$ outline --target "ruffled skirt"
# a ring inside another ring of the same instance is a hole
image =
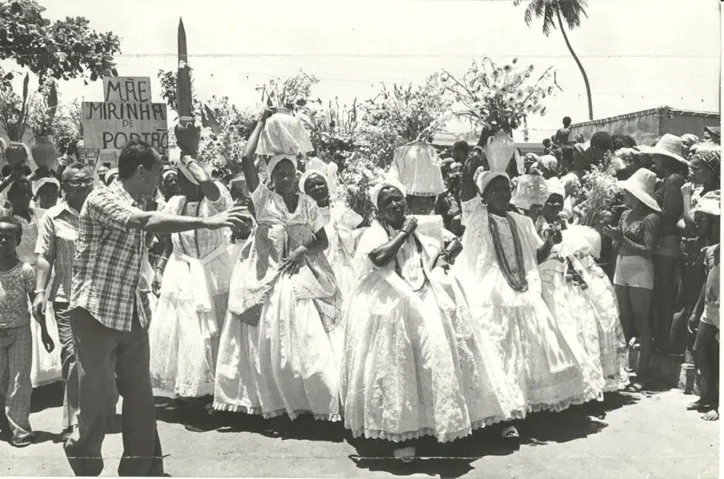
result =
[[[150,373],[153,387],[182,398],[194,398],[212,395],[214,391],[214,376],[218,351],[219,338],[228,304],[228,287],[232,264],[227,254],[213,260],[205,267],[210,278],[211,311],[197,311],[194,301],[185,295],[175,294],[188,285],[178,284],[178,281],[185,281],[185,276],[174,274],[174,267],[186,268],[186,264],[171,257],[164,276],[160,296],[154,310],[154,315],[149,327],[150,357]],[[194,288],[205,287],[202,279],[195,279]]]
[[[350,298],[345,313],[346,332],[345,350],[342,357],[340,391],[345,413],[345,426],[353,435],[399,442],[427,435],[435,436],[441,443],[469,435],[473,429],[523,415],[523,410],[516,410],[515,402],[506,386],[499,363],[488,347],[482,347],[471,327],[467,303],[458,285],[437,275],[438,288],[428,287],[420,293],[415,293],[395,274],[376,271],[360,283]]]
[[[301,414],[308,413],[319,419],[337,421],[341,420],[338,391],[338,365],[330,336],[325,330],[317,308],[313,300],[296,300],[294,294],[293,281],[288,275],[281,275],[275,281],[262,307],[258,326],[251,326],[229,312],[222,332],[216,374],[214,409],[259,414],[267,418],[287,414],[292,420]]]

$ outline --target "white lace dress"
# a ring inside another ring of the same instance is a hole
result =
[[[338,365],[330,334],[340,319],[341,300],[329,262],[323,253],[306,255],[304,264],[296,274],[280,273],[279,267],[283,259],[301,244],[310,243],[315,233],[324,227],[324,220],[316,203],[308,195],[300,195],[295,212],[289,212],[281,196],[261,184],[251,195],[258,224],[252,238],[245,244],[235,265],[230,289],[229,312],[222,333],[216,373],[214,407],[219,410],[238,411],[270,417],[286,414],[293,420],[301,413],[312,413],[316,419],[340,421],[338,386]]]
[[[463,251],[457,259],[453,270],[465,288],[476,323],[481,335],[489,338],[503,364],[509,387],[515,392],[520,408],[528,412],[544,410],[560,411],[572,405],[587,402],[601,395],[601,389],[586,383],[582,369],[572,349],[561,332],[541,296],[541,282],[535,253],[542,243],[530,218],[509,212],[520,238],[524,269],[528,287],[526,292],[518,292],[508,284],[498,263],[489,223],[489,217],[496,221],[503,251],[509,264],[516,265],[516,256],[511,228],[506,218],[489,215],[478,197],[463,204],[463,220],[466,230],[463,239]]]
[[[469,435],[473,429],[509,419],[515,415],[513,401],[507,388],[500,363],[488,345],[475,335],[467,302],[457,281],[439,269],[429,270],[442,247],[442,221],[440,217],[432,217],[433,224],[419,226],[414,236],[407,239],[393,262],[378,268],[368,258],[369,252],[388,242],[395,231],[387,231],[377,221],[363,233],[357,252],[361,277],[345,308],[345,351],[342,359],[340,389],[343,404],[345,426],[355,436],[400,442],[426,435],[434,436],[441,443]]]
[[[334,272],[337,283],[343,299],[349,295],[356,284],[358,279],[355,262],[355,250],[363,229],[356,229],[364,219],[343,202],[337,202],[326,208],[322,208],[321,212],[326,222],[325,231],[329,241],[329,246],[325,253]]]
[[[228,236],[224,230],[201,230],[172,234],[173,251],[168,260],[164,273],[160,294],[149,329],[151,381],[154,387],[180,397],[191,398],[212,395],[214,390],[214,378],[219,339],[228,304],[228,294],[233,265],[229,251]],[[162,212],[178,215],[197,217],[209,217],[227,210],[232,206],[232,198],[224,185],[218,184],[221,195],[217,201],[188,202],[184,196],[171,197]]]

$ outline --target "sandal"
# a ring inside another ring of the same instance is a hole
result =
[[[406,447],[404,448],[395,449],[393,453],[394,458],[401,460],[401,462],[408,464],[413,462],[416,457],[416,451],[414,447]]]
[[[504,427],[501,433],[502,437],[503,440],[519,439],[519,432],[518,432],[516,427],[514,426],[508,426]]]
[[[19,448],[23,448],[29,446],[33,443],[33,437],[31,436],[23,436],[23,437],[16,438],[18,437],[13,437],[11,441],[11,445],[14,447]]]

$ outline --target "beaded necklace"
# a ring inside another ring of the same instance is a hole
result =
[[[488,213],[489,227],[498,263],[505,278],[510,287],[516,291],[525,293],[528,289],[528,285],[525,273],[524,262],[521,242],[515,222],[510,214],[506,212],[506,218],[511,230],[513,240],[516,263],[514,268],[510,265],[503,249],[497,225],[491,213]]]

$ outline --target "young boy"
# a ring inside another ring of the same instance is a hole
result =
[[[721,199],[719,190],[703,195],[695,210],[695,218],[700,215],[709,215],[716,221],[713,230],[715,237],[714,244],[703,249],[705,280],[699,299],[689,320],[689,328],[692,332],[696,329],[696,338],[692,353],[697,367],[700,371],[705,383],[699,400],[687,408],[705,412],[703,419],[709,421],[718,420],[718,404],[719,390],[718,386],[719,370],[719,277],[720,271],[719,224]]]
[[[11,433],[11,445],[18,447],[25,447],[31,444],[33,440],[29,419],[32,389],[31,380],[32,352],[32,341],[28,300],[34,298],[35,278],[33,268],[17,258],[16,249],[22,238],[22,226],[14,217],[2,216],[0,220],[0,402],[3,406],[3,412],[0,416],[0,426],[5,434]],[[45,322],[41,321],[43,345],[50,352],[54,347],[45,327]]]

